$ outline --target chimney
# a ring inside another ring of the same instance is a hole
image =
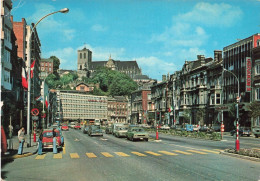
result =
[[[218,62],[222,60],[222,50],[214,50],[214,62]]]
[[[198,60],[202,63],[200,64],[203,65],[205,64],[205,56],[203,55],[197,55]]]

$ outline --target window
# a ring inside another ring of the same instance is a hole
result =
[[[255,94],[256,100],[260,100],[260,88],[256,88],[256,90]]]
[[[51,71],[51,68],[49,68],[49,71]]]
[[[80,53],[80,59],[82,59],[82,53]]]
[[[216,94],[216,104],[220,104],[220,94]]]
[[[86,59],[86,53],[84,53],[84,59]]]
[[[259,64],[255,66],[255,71],[256,75],[260,74],[260,64]]]
[[[213,93],[211,96],[211,100],[210,104],[213,105],[215,104],[215,95]]]

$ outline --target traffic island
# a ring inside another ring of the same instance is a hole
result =
[[[225,149],[224,151],[220,152],[221,154],[230,156],[238,158],[245,159],[253,161],[260,162],[260,150],[258,149],[241,149],[238,151],[234,149]]]

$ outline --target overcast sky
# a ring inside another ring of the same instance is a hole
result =
[[[93,61],[104,61],[109,59],[110,53],[113,60],[125,61],[136,60],[143,73],[151,78],[161,80],[162,74],[173,73],[182,68],[185,60],[196,60],[198,54],[202,54],[206,57],[214,57],[214,50],[223,50],[223,47],[236,42],[237,40],[246,38],[256,33],[260,32],[260,0],[209,0],[205,1],[181,0],[13,0],[13,8],[12,13],[15,22],[25,18],[28,24],[35,23],[42,17],[51,12],[57,11],[65,7],[70,9],[69,13],[65,14],[58,13],[48,17],[41,22],[37,27],[38,34],[41,42],[42,58],[47,58],[53,55],[57,56],[61,61],[60,68],[77,70],[77,50],[81,49],[85,46],[92,51]]]

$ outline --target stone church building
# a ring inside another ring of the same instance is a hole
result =
[[[78,50],[78,57],[77,68],[78,76],[81,77],[85,76],[86,77],[91,77],[98,67],[107,67],[113,70],[115,70],[126,74],[133,79],[137,75],[142,75],[141,69],[139,67],[136,61],[125,61],[113,60],[110,55],[110,57],[108,61],[92,61],[92,53],[89,49],[85,48],[81,49],[83,50]]]

